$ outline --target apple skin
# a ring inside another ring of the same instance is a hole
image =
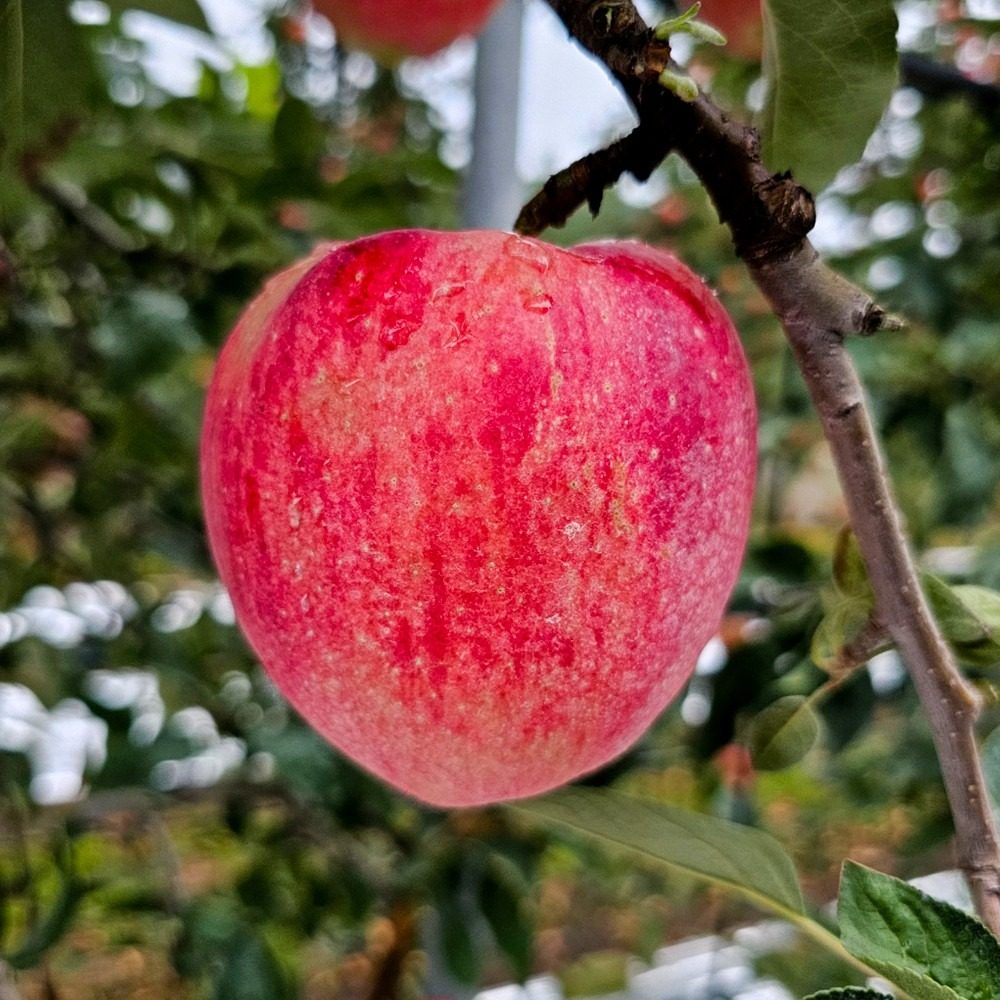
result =
[[[398,231],[323,249],[273,279],[240,320],[220,355],[208,396],[201,451],[203,501],[211,549],[245,634],[279,688],[313,727],[355,761],[418,800],[446,808],[534,796],[599,767],[627,749],[683,687],[719,621],[737,575],[747,534],[756,456],[756,413],[747,362],[728,316],[706,286],[674,257],[636,243],[599,243],[566,250],[504,233]]]
[[[720,30],[727,38],[727,50],[749,60],[759,62],[762,56],[764,31],[761,0],[702,0],[700,18]]]
[[[314,8],[329,19],[337,31],[339,40],[348,46],[367,49],[391,63],[406,55],[427,56],[445,47],[461,36],[478,32],[502,0],[421,0],[415,5],[412,0],[314,0]]]

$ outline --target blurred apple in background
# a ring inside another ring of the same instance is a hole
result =
[[[763,22],[761,0],[702,0],[700,17],[726,35],[729,51],[750,60],[759,61],[762,55],[763,41]]]
[[[367,49],[384,60],[392,62],[408,55],[427,56],[448,45],[463,35],[474,34],[482,28],[501,0],[412,0],[313,0],[314,9],[328,18],[335,27],[340,41],[347,46]]]

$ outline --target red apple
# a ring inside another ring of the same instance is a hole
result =
[[[720,30],[727,38],[728,50],[749,60],[760,61],[763,47],[763,20],[761,0],[702,0],[700,18]]]
[[[461,36],[478,32],[501,0],[421,0],[416,4],[411,0],[314,0],[314,7],[332,22],[341,41],[348,46],[365,48],[391,60],[407,55],[427,56],[446,46]]]
[[[683,687],[705,642],[715,631],[738,571],[747,532],[755,459],[755,407],[746,361],[728,316],[705,285],[670,254],[631,243],[592,244],[568,250],[502,233],[402,231],[324,249],[275,278],[245,313],[222,352],[209,393],[202,442],[202,487],[210,544],[244,632],[280,689],[318,731],[357,762],[419,800],[443,806],[471,805],[537,794],[595,769],[626,750]]]

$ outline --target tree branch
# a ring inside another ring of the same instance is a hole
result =
[[[659,73],[670,65],[668,45],[656,40],[629,0],[546,0],[574,38],[605,64],[638,111],[640,129],[663,136],[664,150],[675,149],[689,162],[712,197],[721,220],[730,227],[737,251],[783,325],[831,445],[855,534],[875,593],[876,613],[904,657],[930,725],[953,815],[959,863],[969,883],[980,917],[1000,936],[1000,846],[989,803],[975,733],[979,709],[978,695],[961,675],[926,602],[906,540],[858,375],[844,345],[846,335],[871,333],[898,325],[864,292],[825,265],[806,237],[816,220],[812,197],[788,175],[773,175],[762,162],[758,136],[751,128],[731,120],[704,95],[688,104],[658,84]],[[563,213],[569,197],[562,191],[535,208],[531,232]],[[590,197],[585,188],[577,204]]]
[[[626,136],[603,149],[582,158],[551,177],[540,192],[523,208],[515,224],[515,230],[523,234],[537,233],[550,226],[561,227],[582,204],[586,203],[595,218],[599,211],[605,189],[613,185],[626,171],[641,181],[647,180],[671,149],[664,133],[639,126]]]
[[[835,664],[831,669],[833,683],[847,680],[860,668],[866,664],[876,655],[892,646],[892,642],[887,631],[877,616],[873,614],[854,638],[841,648]]]
[[[986,117],[996,117],[1000,111],[1000,86],[970,79],[953,66],[945,65],[920,54],[908,52],[900,56],[900,68],[901,82],[929,98],[938,100],[954,96],[965,97]]]

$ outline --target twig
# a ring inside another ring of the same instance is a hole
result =
[[[382,1000],[399,996],[402,992],[407,958],[417,945],[418,917],[418,906],[409,898],[400,898],[391,907],[388,916],[394,932],[392,944],[374,974],[367,1000]]]
[[[907,544],[858,376],[843,343],[847,335],[871,333],[898,326],[869,296],[825,265],[806,237],[815,222],[812,197],[788,175],[773,175],[761,161],[758,136],[751,128],[732,121],[704,95],[687,104],[655,82],[669,62],[669,50],[654,38],[630,0],[547,0],[574,38],[605,64],[637,109],[641,128],[661,131],[668,146],[685,157],[711,195],[722,221],[729,225],[737,251],[781,320],[831,445],[851,519],[875,594],[876,612],[906,662],[932,732],[954,820],[958,858],[983,921],[1000,935],[1000,844],[991,813],[975,733],[980,699],[961,675],[929,609]]]
[[[142,244],[98,206],[91,202],[84,191],[74,185],[52,178],[48,178],[39,173],[33,178],[35,190],[59,209],[96,239],[117,253],[126,254],[141,249]]]
[[[1000,85],[972,80],[965,76],[956,67],[943,64],[920,54],[907,52],[900,55],[901,82],[932,99],[943,99],[954,96],[966,97],[985,117],[996,117],[1000,112]]]
[[[561,227],[585,201],[595,218],[600,209],[605,189],[616,183],[625,172],[631,173],[640,182],[648,179],[671,149],[664,133],[639,126],[626,136],[603,149],[587,155],[551,177],[540,192],[523,208],[515,224],[515,229],[522,234],[536,233],[549,226]]]
[[[891,646],[891,640],[885,628],[874,613],[868,619],[859,632],[845,645],[840,650],[832,670],[833,682],[845,681],[857,670],[863,666],[877,654]]]

